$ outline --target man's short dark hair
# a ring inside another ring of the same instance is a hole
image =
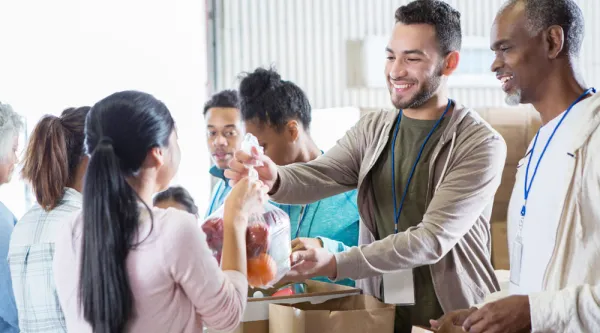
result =
[[[565,48],[569,56],[578,57],[584,37],[584,17],[582,12],[578,5],[572,0],[509,0],[505,5],[503,9],[509,8],[520,2],[525,4],[525,10],[529,31],[533,34],[538,34],[543,30],[555,25],[563,27],[565,42]]]
[[[153,204],[155,205],[161,202],[171,200],[183,206],[187,212],[194,215],[198,215],[198,208],[195,203],[192,197],[187,190],[182,187],[178,186],[174,186],[169,188],[166,190],[157,194],[153,200]]]
[[[239,99],[237,91],[233,90],[224,90],[217,93],[212,96],[209,101],[205,103],[203,113],[205,116],[209,109],[217,107],[222,108],[239,108]]]
[[[257,120],[263,124],[267,124],[281,130],[286,123],[291,120],[296,120],[300,121],[305,129],[309,128],[311,121],[311,105],[306,95],[302,89],[292,82],[282,80],[280,75],[273,69],[257,68],[254,72],[245,74],[242,79],[239,88],[240,102],[240,108],[243,120]]]
[[[400,7],[396,11],[395,15],[396,23],[409,24],[425,24],[432,25],[435,29],[440,51],[444,56],[454,51],[460,51],[462,42],[462,35],[460,17],[460,13],[445,2],[437,0],[416,0],[408,4]]]

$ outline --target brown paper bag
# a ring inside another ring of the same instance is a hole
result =
[[[293,304],[269,304],[269,333],[317,333],[321,332],[334,333],[361,333],[365,332],[394,333],[395,305],[391,305],[382,303],[372,296],[358,295],[329,300],[320,304],[303,303]]]

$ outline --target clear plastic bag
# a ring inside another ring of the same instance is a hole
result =
[[[270,287],[284,276],[290,269],[291,242],[290,223],[289,216],[281,209],[267,202],[265,205],[255,204],[249,215],[246,236],[246,242],[248,274],[248,281],[251,287]],[[215,257],[220,262],[223,243],[223,219],[224,209],[222,205],[202,223],[202,228],[207,237],[207,242]],[[246,134],[241,149],[250,154],[253,146],[261,150],[255,137],[250,134]],[[257,180],[258,176],[253,166],[248,165],[249,171],[249,177]]]

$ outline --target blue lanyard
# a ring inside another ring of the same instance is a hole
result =
[[[526,214],[526,206],[530,191],[541,161],[549,145],[558,129],[561,125],[564,120],[574,106],[578,103],[586,96],[591,93],[596,93],[595,88],[590,88],[582,94],[570,105],[561,118],[551,134],[544,147],[537,162],[531,178],[529,181],[529,170],[532,159],[537,142],[539,134],[539,129],[536,134],[533,145],[530,152],[527,166],[524,184],[524,203],[522,207],[521,214],[523,220]],[[522,228],[522,221],[521,225]]]
[[[395,184],[395,144],[400,125],[402,114],[402,110],[400,110],[393,135],[393,139],[391,147],[391,155],[392,161],[391,165],[392,169],[392,193],[394,204],[394,233],[398,233],[398,224],[400,216],[406,197],[411,182],[417,165],[422,155],[426,144],[449,110],[453,102],[450,98],[445,110],[426,137],[420,149],[414,164],[409,175],[400,203],[398,210],[397,208],[397,204]]]

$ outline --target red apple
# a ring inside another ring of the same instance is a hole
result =
[[[213,218],[206,220],[202,227],[202,228],[206,235],[206,239],[208,244],[211,249],[217,251],[221,251],[223,243],[223,218]]]
[[[248,227],[246,235],[246,240],[247,254],[248,258],[253,258],[258,256],[262,253],[266,253],[269,247],[269,233],[268,226],[261,222],[252,224]]]

